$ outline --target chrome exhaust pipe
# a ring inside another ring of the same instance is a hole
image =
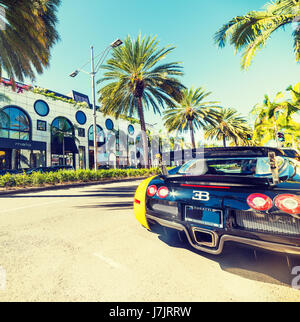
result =
[[[197,245],[209,247],[213,248],[216,247],[218,239],[218,238],[217,234],[211,231],[204,229],[196,227],[192,227],[192,231],[195,242]]]

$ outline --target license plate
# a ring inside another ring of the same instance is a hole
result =
[[[214,209],[198,207],[190,206],[185,206],[185,220],[189,222],[196,223],[200,224],[214,227],[223,228],[222,217],[222,212],[223,211]]]

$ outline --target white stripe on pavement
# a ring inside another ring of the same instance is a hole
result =
[[[100,259],[110,266],[117,269],[121,269],[122,267],[123,266],[119,263],[118,263],[107,257],[106,257],[99,253],[94,253],[93,255]]]
[[[0,213],[12,212],[24,209],[39,207],[52,204],[56,203],[63,202],[63,200],[58,200],[56,201],[44,203],[35,204],[33,205],[20,207],[16,208],[6,209],[0,210]]]

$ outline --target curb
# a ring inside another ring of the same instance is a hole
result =
[[[99,181],[86,182],[76,183],[63,184],[47,186],[36,187],[22,188],[18,189],[17,187],[15,190],[10,190],[0,191],[0,197],[2,196],[15,194],[37,192],[51,190],[61,190],[80,187],[106,184],[122,182],[128,182],[146,179],[147,177],[133,177],[135,178],[112,179],[110,179]]]

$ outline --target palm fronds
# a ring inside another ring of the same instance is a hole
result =
[[[252,131],[246,119],[238,113],[235,109],[231,108],[225,108],[217,111],[217,115],[215,123],[206,127],[205,128],[205,138],[212,140],[218,140],[223,141],[223,144],[226,148],[226,140],[231,140],[237,145],[247,145],[250,143],[247,139],[247,134],[252,134]]]
[[[249,68],[257,51],[264,47],[267,41],[275,31],[289,24],[295,23],[297,25],[293,33],[296,61],[299,61],[300,53],[300,28],[298,19],[300,18],[300,4],[299,0],[288,0],[284,1],[278,0],[274,3],[268,4],[264,10],[258,11],[252,11],[243,16],[237,16],[224,25],[215,35],[214,39],[216,44],[221,48],[225,46],[227,42],[235,48],[235,51],[243,51],[242,56],[241,65],[243,69]]]
[[[188,89],[183,90],[182,95],[182,99],[178,102],[173,102],[165,112],[163,118],[166,129],[170,132],[178,132],[190,131],[192,144],[193,148],[196,148],[196,144],[194,136],[194,131],[209,124],[214,124],[217,113],[216,114],[216,109],[219,109],[220,107],[217,102],[213,101],[204,101],[211,93],[200,87],[195,89],[194,88]]]
[[[49,67],[50,51],[54,44],[59,40],[59,36],[56,30],[57,18],[56,12],[61,0],[0,0],[0,6],[5,12],[5,17],[0,17],[2,28],[0,31],[0,77],[4,69],[10,78],[14,79],[16,78],[22,82],[26,76],[34,80],[35,72],[42,73],[45,67]]]

